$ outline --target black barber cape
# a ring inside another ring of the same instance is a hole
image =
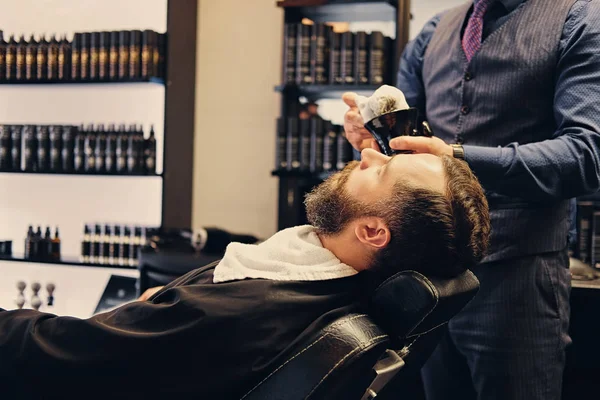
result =
[[[132,302],[112,311],[84,319],[62,317],[31,310],[0,311],[0,399],[41,398],[102,398],[238,399],[289,357],[294,342],[321,329],[328,323],[342,315],[357,308],[362,287],[360,274],[335,280],[303,282],[250,279],[214,284],[212,279],[215,263],[191,272],[171,283],[146,302]]]

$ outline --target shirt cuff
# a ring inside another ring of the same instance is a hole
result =
[[[468,145],[464,145],[465,160],[479,179],[495,179],[503,176],[504,172],[504,168],[502,160],[504,148],[500,147],[487,147]]]

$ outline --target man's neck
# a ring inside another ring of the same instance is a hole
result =
[[[343,263],[360,272],[368,268],[369,264],[369,256],[364,253],[364,248],[358,244],[353,242],[351,236],[344,232],[336,235],[331,235],[317,234],[323,247],[331,252]]]

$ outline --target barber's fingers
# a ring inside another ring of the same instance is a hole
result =
[[[373,138],[371,135],[364,127],[363,120],[359,113],[352,111],[348,111],[344,118],[344,128],[345,134],[347,139],[350,143],[356,150],[360,151],[366,147],[370,147],[370,142],[366,143],[362,142],[367,139],[369,140]]]
[[[381,150],[379,146],[376,141],[377,140],[371,139],[370,142],[370,148],[371,148],[381,153]]]
[[[427,153],[439,156],[444,155],[452,155],[452,148],[440,139],[436,137],[400,136],[390,140],[390,147],[395,150],[411,150],[416,153]]]
[[[345,92],[342,96],[342,100],[351,108],[357,108],[356,99],[357,94],[353,92]]]

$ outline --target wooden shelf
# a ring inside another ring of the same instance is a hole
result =
[[[344,92],[354,92],[363,95],[368,96],[372,95],[375,90],[381,86],[379,85],[302,85],[300,86],[287,84],[275,87],[276,91],[287,94],[292,94],[306,97],[311,100],[322,99],[341,99]]]
[[[286,0],[284,1],[278,1],[277,6],[288,9],[292,9],[298,12],[302,17],[307,18],[315,22],[347,22],[370,21],[396,21],[398,0]]]
[[[50,265],[63,265],[78,266],[87,267],[110,268],[137,269],[137,266],[111,265],[92,263],[84,263],[80,262],[78,258],[74,257],[63,257],[59,260],[38,260],[26,259],[22,257],[17,256],[9,257],[4,256],[0,256],[0,262],[17,262],[34,263]]]
[[[161,78],[151,77],[153,78],[141,79],[111,80],[106,79],[104,80],[37,80],[33,81],[17,80],[5,81],[7,80],[0,81],[0,85],[80,85],[113,84],[149,83],[164,85],[165,81]]]
[[[164,176],[161,174],[145,174],[141,173],[131,174],[104,173],[88,172],[55,172],[47,171],[49,172],[26,171],[1,171],[0,169],[0,174],[12,174],[41,175],[53,175],[76,176],[87,176],[85,177],[94,176],[117,177],[138,177],[157,178],[161,178]]]

